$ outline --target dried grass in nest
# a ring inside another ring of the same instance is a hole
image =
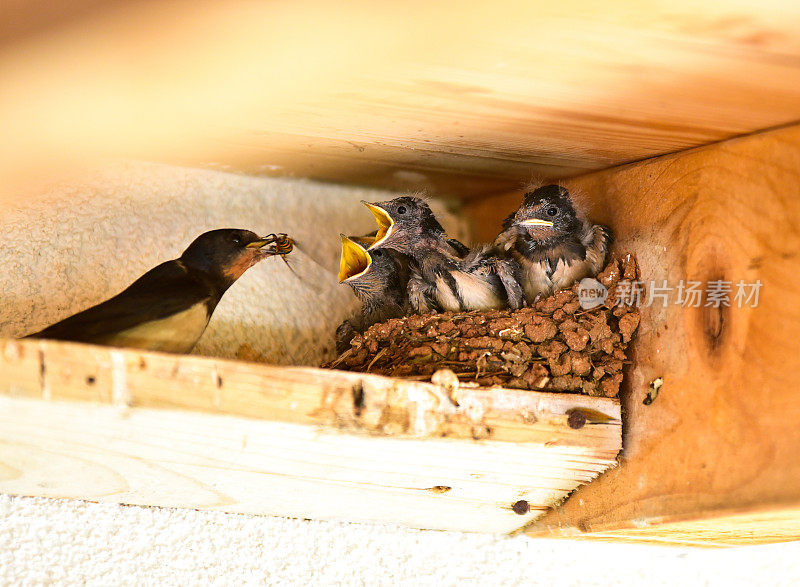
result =
[[[351,348],[326,367],[416,379],[429,378],[437,369],[449,368],[463,381],[473,381],[482,386],[498,385],[511,388],[583,393],[597,396],[614,397],[618,394],[627,347],[639,323],[639,312],[636,307],[617,304],[617,282],[638,280],[638,268],[633,255],[625,255],[622,259],[612,258],[596,278],[609,289],[605,305],[588,310],[581,309],[578,298],[578,285],[541,300],[532,307],[516,311],[502,310],[415,315],[376,324],[351,340]]]

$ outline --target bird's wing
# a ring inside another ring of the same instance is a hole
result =
[[[163,319],[188,309],[199,303],[212,302],[208,309],[213,310],[213,302],[218,301],[217,296],[210,286],[191,276],[180,261],[174,260],[163,263],[147,272],[122,292],[106,301],[67,318],[28,337],[91,342],[100,340],[117,333],[151,321]]]
[[[463,258],[467,256],[470,252],[470,248],[465,245],[456,239],[446,239],[447,244],[453,249],[458,257]]]
[[[603,267],[608,250],[610,246],[614,241],[612,232],[609,228],[601,225],[588,226],[582,237],[582,242],[586,249],[586,258],[591,268],[592,274],[597,274]]]

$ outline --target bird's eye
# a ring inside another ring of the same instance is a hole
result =
[[[374,256],[378,256],[379,257],[383,255],[382,251],[378,249],[377,250],[373,250],[372,253]]]
[[[240,237],[236,236],[233,236],[232,239],[233,244],[238,245],[239,245],[241,241]]]
[[[546,212],[548,216],[555,217],[558,213],[558,208],[553,206],[553,207],[548,208]]]
[[[401,205],[397,209],[398,214],[405,214],[407,210],[406,207]]]

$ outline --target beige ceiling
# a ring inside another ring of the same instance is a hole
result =
[[[263,174],[296,176],[468,197],[513,188],[532,178],[562,178],[800,120],[800,3],[775,1],[708,3],[686,0],[663,2],[344,2],[294,1],[261,3],[224,0],[173,2],[80,1],[32,11],[31,4],[13,0],[3,11],[8,30],[0,32],[0,126],[0,169],[6,196],[21,192],[23,184],[113,157],[127,156]]]

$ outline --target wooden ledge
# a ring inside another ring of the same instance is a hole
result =
[[[0,491],[16,494],[332,519],[386,521],[424,528],[511,533],[532,521],[575,489],[615,464],[621,445],[620,407],[615,399],[462,386],[452,391],[433,384],[363,374],[308,368],[287,368],[193,356],[183,356],[41,340],[0,340]]]

